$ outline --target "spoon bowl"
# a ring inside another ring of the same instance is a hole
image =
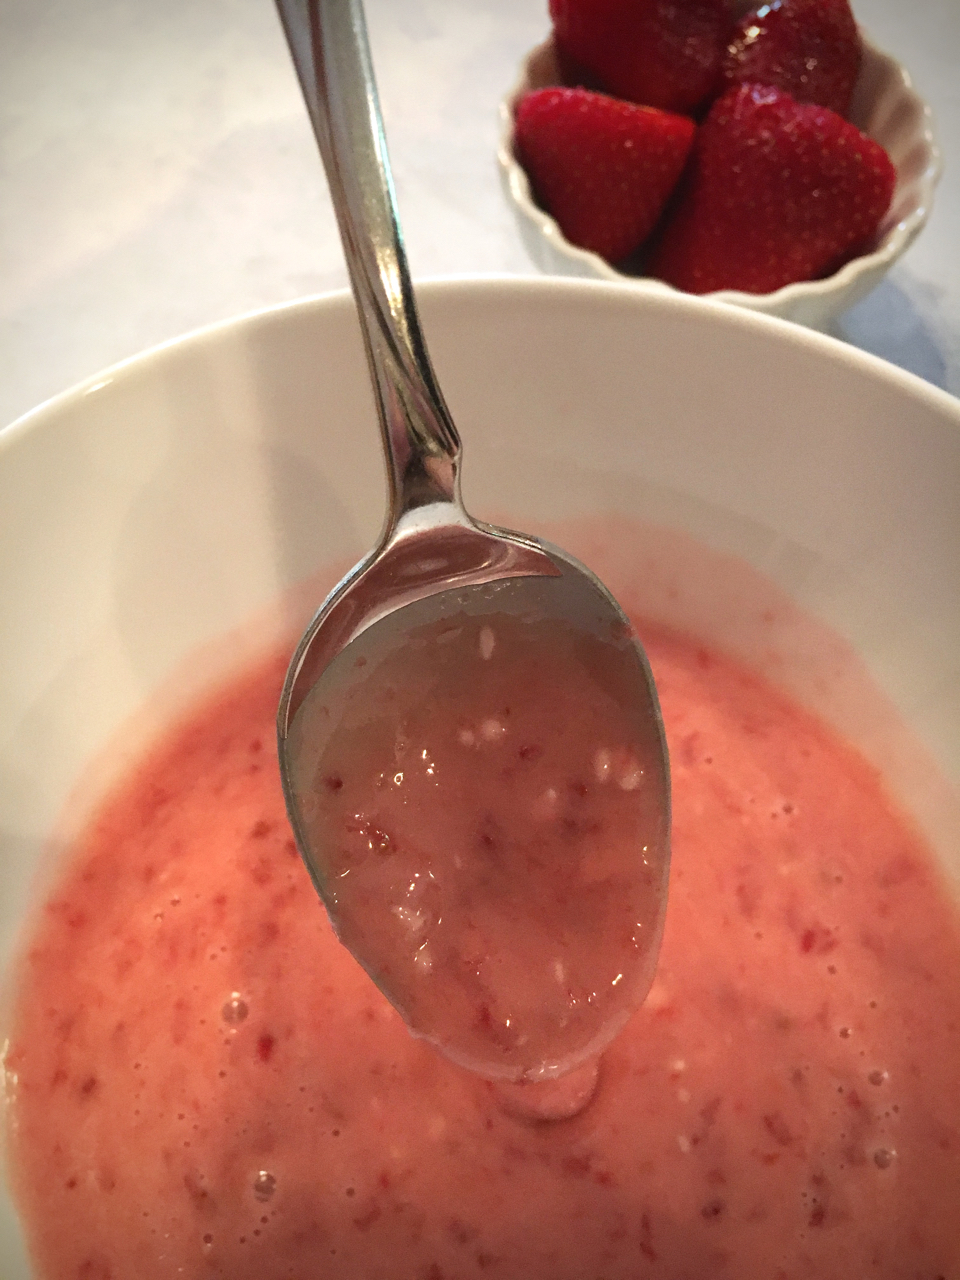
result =
[[[289,668],[277,717],[281,776],[298,846],[340,936],[411,1026],[456,1061],[489,1078],[520,1082],[554,1079],[592,1062],[643,1000],[652,981],[665,911],[669,850],[669,786],[665,739],[650,667],[625,614],[595,576],[556,547],[472,520],[459,498],[460,441],[431,367],[418,317],[397,214],[360,0],[278,0],[278,7],[326,170],[357,305],[382,431],[390,490],[386,522],[378,545],[331,593],[305,632]]]
[[[653,978],[666,898],[669,799],[661,722],[656,705],[636,695],[652,683],[646,661],[626,618],[595,578],[562,552],[479,530],[459,539],[428,537],[392,545],[338,588],[305,636],[288,675],[280,710],[282,777],[299,847],[339,934],[412,1027],[460,1064],[491,1079],[549,1081],[595,1059],[645,996]],[[469,553],[515,551],[516,562],[468,560]],[[414,585],[395,602],[407,568]]]

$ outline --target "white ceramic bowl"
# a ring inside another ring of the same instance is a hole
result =
[[[660,296],[596,282],[516,279],[436,283],[420,289],[423,317],[440,379],[466,442],[465,494],[475,513],[559,536],[603,575],[628,606],[699,633],[771,674],[888,767],[891,784],[917,815],[949,870],[960,878],[957,842],[960,752],[960,403],[891,366],[797,326],[678,294]],[[89,769],[133,716],[132,745],[107,757],[118,768],[157,718],[274,633],[303,622],[309,603],[294,588],[324,567],[348,565],[369,545],[380,524],[384,487],[371,394],[351,301],[340,294],[263,312],[205,330],[117,367],[43,406],[0,435],[0,960],[3,964],[56,851],[50,836],[81,774],[89,796],[102,777]],[[10,1202],[0,1200],[0,1274],[7,1280],[28,1277]]]
[[[788,285],[772,293],[760,295],[731,290],[714,292],[711,298],[822,329],[876,286],[895,260],[904,253],[927,221],[941,169],[941,156],[935,139],[931,111],[915,90],[906,70],[893,58],[877,50],[865,36],[863,62],[851,105],[851,122],[886,148],[898,174],[892,204],[882,223],[876,249],[849,262],[831,277]],[[535,203],[527,174],[517,160],[514,144],[514,110],[519,99],[531,90],[561,83],[552,37],[532,51],[523,62],[517,84],[500,105],[501,126],[498,159],[504,193],[515,214],[523,242],[535,264],[547,273],[610,280],[648,294],[675,293],[674,287],[656,279],[623,275],[595,253],[576,247],[565,238],[555,220]]]

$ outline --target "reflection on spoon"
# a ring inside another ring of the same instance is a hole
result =
[[[537,540],[474,522],[459,497],[460,442],[428,361],[403,249],[359,0],[277,0],[327,172],[366,345],[388,464],[391,503],[380,543],[328,597],[302,639],[288,672],[278,717],[281,772],[297,843],[340,936],[417,1033],[478,1074],[514,1085],[504,1105],[529,1115],[568,1114],[590,1098],[597,1056],[645,996],[653,974],[665,907],[669,856],[669,791],[663,730],[649,666],[624,614],[596,578],[566,554]]]

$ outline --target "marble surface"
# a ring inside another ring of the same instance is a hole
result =
[[[0,0],[0,424],[114,361],[195,327],[250,309],[345,285],[346,275],[321,169],[271,0]],[[367,0],[369,25],[413,274],[535,274],[501,195],[495,161],[498,99],[513,82],[520,57],[547,32],[546,0]],[[946,166],[929,225],[884,283],[840,321],[837,334],[960,395],[960,82],[955,72],[960,43],[960,0],[854,0],[858,18],[877,44],[900,58],[933,108]]]

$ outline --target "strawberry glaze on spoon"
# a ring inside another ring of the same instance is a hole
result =
[[[427,357],[404,254],[360,0],[278,0],[279,10],[327,172],[366,346],[387,460],[391,502],[381,543],[337,587],[314,618],[291,661],[278,715],[281,772],[289,814],[301,853],[341,938],[405,1018],[410,1029],[471,1070],[502,1083],[504,1106],[540,1118],[570,1115],[590,1100],[598,1056],[645,997],[653,977],[665,909],[669,855],[669,782],[663,726],[649,665],[625,614],[595,577],[565,553],[531,538],[477,523],[466,512],[459,497],[460,442]]]

